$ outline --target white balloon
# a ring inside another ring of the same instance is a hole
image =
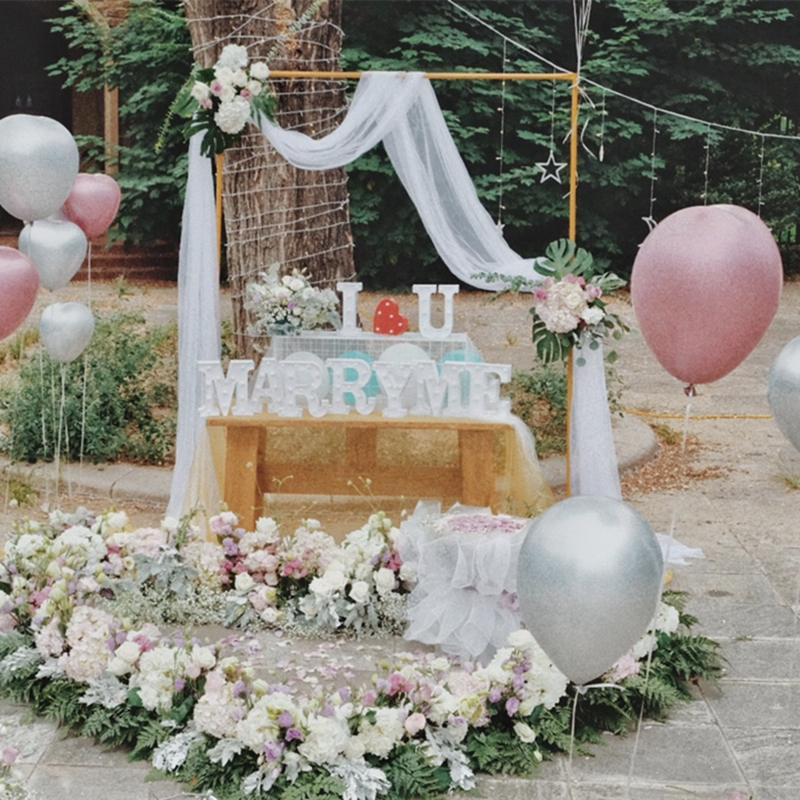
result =
[[[78,174],[79,164],[79,151],[72,134],[60,123],[48,117],[17,114],[0,119],[0,205],[13,216],[27,222],[44,219],[58,211],[67,199]]]
[[[92,312],[85,305],[74,302],[52,304],[43,311],[39,326],[40,338],[45,349],[52,359],[61,363],[68,363],[78,358],[88,345],[93,336],[95,324]]]
[[[68,283],[80,268],[86,255],[88,244],[87,238],[79,226],[67,220],[44,219],[24,227],[19,237],[19,248],[34,264],[39,274],[41,285],[52,291],[62,288]]]
[[[599,677],[630,649],[646,631],[657,610],[663,573],[663,557],[657,538],[647,521],[622,501],[603,496],[577,496],[558,502],[532,523],[520,550],[517,581],[517,591],[523,618],[534,637],[556,666],[575,683],[580,685]]]

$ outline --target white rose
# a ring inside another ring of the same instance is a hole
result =
[[[237,575],[235,579],[235,589],[242,592],[250,590],[255,584],[255,582],[250,574],[245,572]]]
[[[250,69],[250,74],[252,78],[262,82],[267,80],[270,74],[270,70],[265,62],[255,62]]]
[[[363,603],[367,598],[369,594],[369,586],[366,581],[361,580],[353,581],[349,595],[352,600],[357,603]]]
[[[383,567],[376,572],[374,578],[376,589],[380,597],[383,597],[394,589],[396,580],[395,573],[387,568]]]
[[[269,607],[260,613],[260,618],[267,624],[274,624],[280,618],[280,614],[277,609],[273,607]]]
[[[106,671],[115,676],[120,677],[131,672],[133,668],[132,665],[120,658],[115,656],[116,657],[111,658],[106,668]]]
[[[222,103],[229,103],[238,97],[235,88],[231,85],[223,85],[220,91],[219,96]],[[219,123],[221,128],[222,126],[218,121],[218,125]]]
[[[233,85],[238,87],[242,87],[246,86],[248,80],[248,76],[244,70],[239,69],[234,72],[232,76],[232,81]]]
[[[291,290],[295,292],[299,292],[303,289],[305,285],[304,281],[298,278],[293,278],[289,281],[288,285]]]
[[[535,741],[536,737],[535,731],[527,724],[523,722],[517,722],[514,726],[514,732],[521,741],[525,743],[532,743]]]
[[[217,67],[214,74],[217,81],[224,86],[231,86],[233,82],[234,73],[232,69],[228,67]]]
[[[116,649],[114,654],[116,658],[118,658],[130,665],[134,664],[139,657],[141,652],[140,646],[135,641],[127,640]]]
[[[262,84],[255,80],[249,80],[246,84],[245,89],[249,91],[252,96],[258,96],[262,91]]]
[[[210,647],[197,645],[194,645],[190,655],[190,661],[202,669],[211,669],[216,663],[216,657]]]
[[[581,315],[581,319],[588,325],[595,325],[601,323],[605,315],[601,309],[593,306],[594,307],[587,307]]]

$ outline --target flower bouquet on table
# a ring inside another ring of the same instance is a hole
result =
[[[333,327],[337,329],[341,327],[341,320],[338,310],[338,297],[332,289],[320,289],[312,286],[305,272],[297,269],[280,277],[280,264],[273,264],[266,273],[260,273],[259,280],[247,285],[245,308],[252,313],[254,321],[249,330],[251,336],[292,335],[307,331]]]
[[[185,129],[186,139],[191,138],[196,133],[205,131],[201,146],[201,153],[208,157],[222,153],[226,149],[237,144],[249,119],[256,120],[262,113],[271,120],[274,114],[275,98],[267,83],[270,72],[266,63],[262,61],[250,63],[246,47],[230,44],[224,48],[217,63],[211,68],[196,68],[190,79],[180,92],[174,106],[174,112],[180,116],[188,119]]]

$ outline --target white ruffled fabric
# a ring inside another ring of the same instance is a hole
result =
[[[398,547],[403,562],[417,572],[417,582],[409,597],[408,626],[404,636],[406,640],[437,646],[447,653],[467,661],[488,662],[499,648],[506,646],[509,634],[523,626],[516,595],[518,555],[533,521],[519,518],[503,517],[517,525],[516,531],[500,532],[490,523],[493,519],[491,509],[479,509],[456,505],[443,516],[439,502],[421,501],[412,516],[402,523]],[[703,558],[702,550],[686,547],[664,535],[657,534],[666,563],[687,564],[686,558]],[[486,532],[454,532],[448,528],[447,520],[462,515],[485,515],[488,522]]]
[[[400,554],[404,561],[416,567],[417,583],[409,598],[408,618],[409,624],[404,636],[407,640],[440,646],[443,651],[466,660],[488,661],[497,649],[506,645],[509,634],[521,627],[516,601],[516,581],[518,554],[528,527],[523,520],[515,532],[488,534],[451,533],[442,522],[441,506],[438,502],[426,501],[419,503],[413,515],[401,524]],[[454,506],[447,514],[484,514],[491,518],[491,510]]]

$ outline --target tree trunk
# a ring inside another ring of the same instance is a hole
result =
[[[252,125],[237,146],[226,151],[224,167],[224,210],[228,277],[232,288],[236,349],[239,357],[255,357],[254,342],[247,334],[249,322],[244,303],[247,284],[275,263],[281,263],[283,273],[295,268],[306,269],[313,283],[335,288],[335,282],[354,275],[346,170],[298,171],[279,156]],[[223,47],[232,42],[246,46],[251,59],[266,59],[271,70],[339,70],[341,46],[341,0],[186,0],[185,6],[196,59],[204,67],[214,66]],[[282,126],[318,137],[336,128],[346,105],[343,82],[298,79],[272,81],[277,97],[276,121]]]

